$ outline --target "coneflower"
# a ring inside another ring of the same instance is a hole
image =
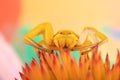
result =
[[[30,66],[27,65],[27,63],[23,69],[23,73],[20,73],[22,80],[120,80],[120,53],[118,50],[118,56],[117,54],[116,62],[113,66],[111,70],[110,67],[110,62],[108,54],[106,55],[106,59],[104,64],[100,54],[97,49],[97,46],[96,49],[91,53],[93,54],[91,58],[87,55],[89,54],[81,55],[79,62],[78,64],[71,56],[69,50],[65,51],[64,50],[60,48],[60,56],[58,56],[58,54],[53,52],[53,54],[47,54],[44,52],[39,52],[40,58],[39,56],[40,62],[40,64],[34,59],[33,58]]]

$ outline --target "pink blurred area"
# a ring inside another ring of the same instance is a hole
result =
[[[0,31],[4,36],[7,40],[10,40],[11,38],[18,28],[19,20],[19,18],[21,10],[21,0],[0,0]]]
[[[19,58],[14,50],[11,46],[4,38],[0,33],[0,80],[14,80],[16,78],[19,80],[21,80],[19,73],[20,72],[22,68],[21,69],[22,65],[22,64]]]

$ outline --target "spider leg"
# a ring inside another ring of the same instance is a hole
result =
[[[47,47],[49,47],[50,44],[51,46],[53,35],[53,30],[51,24],[47,23],[42,23],[44,24],[41,24],[36,27],[29,32],[24,36],[24,41],[25,43],[30,45],[34,45],[34,47],[38,48],[38,44],[37,42],[35,45],[35,41],[34,43],[33,38],[37,37],[38,35],[42,34],[44,38],[43,42],[46,44],[43,44]],[[39,44],[39,46],[40,48],[41,46]],[[39,43],[40,44],[41,44],[41,42]]]
[[[38,51],[39,53],[39,49],[35,47],[33,47],[34,50],[37,54],[39,57]],[[42,47],[42,46],[44,43],[44,41],[40,41],[38,44]]]
[[[74,47],[79,47],[77,48],[82,47],[89,46],[94,43],[97,43],[98,41],[96,36],[95,33],[87,29],[84,29],[81,35],[80,34],[80,38],[79,43]]]
[[[94,28],[90,27],[86,27],[85,29],[90,30],[90,31],[95,33],[96,37],[98,37],[100,39],[99,44],[100,45],[101,45],[108,40],[107,36],[105,36],[105,35]]]
[[[86,27],[85,29],[84,27],[84,30],[81,35],[80,38],[80,43],[73,48],[74,50],[78,50],[82,51],[83,48],[83,53],[85,53],[91,51],[96,44],[98,44],[98,46],[99,46],[104,43],[107,39],[107,37],[103,34],[95,29],[90,27]],[[99,37],[100,41],[98,39]],[[87,50],[87,48],[88,48],[88,49]]]

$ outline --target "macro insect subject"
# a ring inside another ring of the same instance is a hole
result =
[[[80,36],[73,31],[71,30],[60,30],[56,33],[54,35],[54,32],[51,24],[49,23],[44,23],[40,24],[36,27],[27,33],[24,37],[24,41],[25,43],[30,45],[33,46],[35,51],[42,50],[46,52],[50,52],[54,50],[59,50],[59,47],[62,47],[64,49],[68,49],[72,51],[78,50],[83,52],[81,53],[85,53],[90,51],[94,49],[96,45],[100,46],[102,44],[107,41],[107,37],[103,34],[94,28],[90,27],[85,27],[81,33],[81,35]],[[43,40],[38,43],[36,43],[33,39],[38,36],[42,34],[43,36]],[[42,46],[43,44],[44,46],[44,47]]]

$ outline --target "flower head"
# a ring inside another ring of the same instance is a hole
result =
[[[116,63],[113,66],[111,70],[110,67],[110,62],[108,54],[107,53],[105,63],[103,62],[100,54],[97,50],[97,48],[93,51],[92,52],[92,58],[91,58],[87,55],[89,54],[81,55],[79,62],[78,64],[71,56],[69,50],[65,51],[64,50],[60,48],[60,55],[59,57],[57,53],[49,54],[48,54],[44,52],[39,52],[40,58],[40,63],[39,65],[35,59],[32,59],[31,65],[29,67],[26,63],[25,68],[23,68],[23,73],[20,73],[22,80],[119,80],[120,78],[120,55],[119,51],[116,59]]]

